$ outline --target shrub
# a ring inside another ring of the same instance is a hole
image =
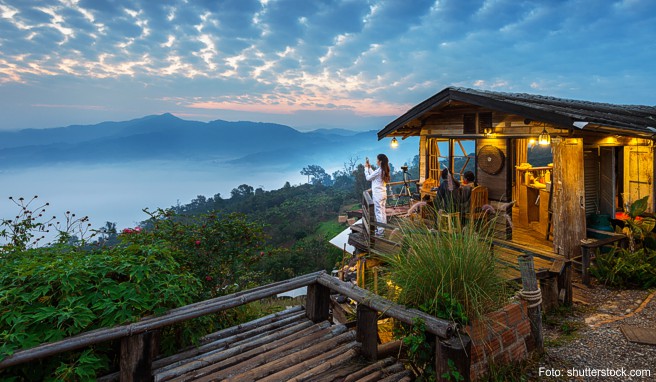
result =
[[[646,289],[656,286],[656,252],[647,248],[641,248],[635,251],[623,248],[613,248],[610,252],[597,254],[594,264],[590,270],[591,274],[605,284],[615,287],[626,287],[633,286]]]
[[[63,244],[49,247],[25,250],[4,257],[0,263],[0,360],[18,350],[32,347],[41,343],[55,341],[89,330],[137,321],[143,316],[162,313],[169,309],[187,304],[196,300],[201,290],[200,282],[190,272],[182,270],[169,249],[161,245],[131,245],[99,250],[89,251]],[[112,361],[112,351],[110,343],[79,352],[69,353],[39,361],[37,365],[23,365],[0,371],[0,377],[18,376],[27,380],[70,380],[89,379],[99,370],[107,369]]]
[[[264,254],[263,250],[264,236],[262,225],[248,220],[245,215],[234,213],[227,214],[213,213],[192,216],[176,214],[173,210],[158,210],[150,214],[151,218],[146,221],[143,229],[139,227],[124,231],[121,237],[124,243],[130,244],[147,245],[157,244],[166,247],[183,269],[194,274],[204,287],[203,299],[231,293],[256,285],[260,279],[259,275],[251,270],[260,262]]]
[[[402,228],[403,242],[401,251],[397,254],[384,256],[384,260],[388,265],[388,275],[390,282],[393,299],[402,304],[419,309],[438,317],[464,323],[471,319],[479,318],[485,313],[496,309],[504,303],[507,296],[506,282],[496,271],[494,259],[491,250],[491,228],[494,224],[481,227],[475,224],[469,224],[459,232],[449,233],[430,230],[421,222],[405,222]]]

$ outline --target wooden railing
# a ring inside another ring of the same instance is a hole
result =
[[[306,316],[316,323],[326,320],[329,316],[331,290],[346,296],[357,302],[357,338],[362,344],[362,355],[374,361],[377,357],[377,326],[378,312],[407,324],[413,324],[418,319],[423,320],[428,333],[438,338],[436,351],[440,354],[447,354],[451,357],[458,357],[457,365],[462,364],[461,374],[469,376],[469,356],[470,344],[469,337],[460,333],[456,324],[401,306],[350,283],[344,282],[321,271],[287,280],[192,304],[171,310],[161,316],[145,318],[135,323],[90,331],[55,342],[42,344],[33,348],[19,351],[0,361],[0,369],[33,361],[66,352],[114,340],[121,340],[120,375],[121,381],[141,381],[152,380],[152,362],[155,354],[152,333],[157,329],[206,315],[222,311],[279,294],[291,290],[307,286]],[[446,361],[438,357],[438,371],[446,367]]]

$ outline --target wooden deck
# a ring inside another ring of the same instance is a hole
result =
[[[554,252],[552,242],[546,239],[545,234],[517,224],[511,226],[503,216],[496,220],[493,249],[500,273],[510,280],[521,280],[519,268],[519,256],[528,254],[532,255],[535,270],[538,278],[543,280],[544,293],[551,300],[551,304],[556,305],[559,299],[565,303],[576,302],[587,303],[590,290],[581,283],[579,274],[574,275],[572,261]],[[406,218],[406,210],[388,210],[388,225],[384,225],[387,230],[383,238],[373,235],[374,228],[377,224],[372,213],[374,207],[369,205],[369,200],[365,194],[363,200],[363,224],[352,226],[352,233],[349,238],[349,243],[362,253],[370,253],[373,257],[398,252],[401,247],[401,235],[394,232],[402,220]],[[513,208],[513,221],[517,222],[517,209]]]
[[[368,361],[360,356],[361,343],[356,341],[356,332],[343,325],[334,325],[327,321],[315,323],[308,319],[303,307],[294,307],[282,312],[211,334],[202,339],[199,346],[186,349],[175,355],[157,360],[153,364],[153,376],[155,381],[340,381],[384,380],[389,381],[410,381],[410,371],[392,357],[376,362]],[[379,377],[371,379],[374,374]]]

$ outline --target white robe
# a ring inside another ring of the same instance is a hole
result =
[[[379,168],[374,171],[369,167],[365,167],[365,179],[372,182],[372,197],[374,205],[374,209],[377,222],[385,224],[387,223],[386,210],[386,204],[387,194],[386,185],[382,178],[382,170]],[[384,232],[384,228],[378,227],[375,233],[382,235]]]

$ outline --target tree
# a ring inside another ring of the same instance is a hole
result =
[[[300,173],[308,176],[308,183],[317,184],[330,185],[331,181],[330,175],[328,175],[322,167],[318,165],[309,165],[303,168]]]
[[[236,188],[231,191],[231,198],[237,199],[249,196],[254,195],[254,189],[253,187],[246,184],[242,184]]]

